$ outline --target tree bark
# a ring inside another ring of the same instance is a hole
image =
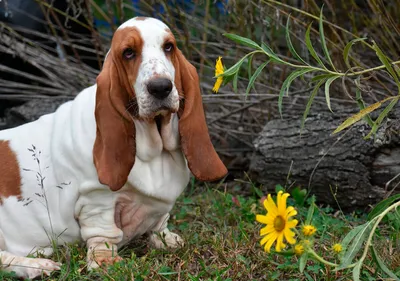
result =
[[[254,142],[256,153],[250,164],[250,178],[264,185],[271,190],[278,184],[294,187],[298,186],[309,189],[311,193],[316,195],[318,202],[329,204],[336,208],[338,203],[342,209],[354,209],[367,206],[381,200],[390,192],[399,192],[400,190],[396,185],[400,182],[400,177],[389,184],[386,184],[400,173],[400,143],[399,139],[400,125],[400,109],[398,105],[393,110],[388,119],[377,132],[375,139],[363,140],[371,129],[363,120],[349,129],[336,135],[331,135],[340,123],[356,112],[343,108],[334,113],[328,112],[315,112],[307,118],[305,128],[300,132],[301,118],[297,116],[269,121]]]

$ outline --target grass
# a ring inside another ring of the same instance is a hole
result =
[[[54,255],[53,260],[59,260],[63,263],[62,270],[42,280],[108,280],[112,281],[133,280],[260,280],[352,280],[351,271],[332,272],[332,269],[316,261],[308,261],[304,274],[298,271],[298,257],[264,253],[259,243],[259,230],[261,225],[255,222],[255,214],[265,213],[261,206],[259,197],[255,194],[251,196],[242,196],[239,186],[229,188],[225,186],[213,187],[205,186],[189,190],[180,197],[173,210],[170,222],[170,229],[180,234],[186,243],[183,248],[176,250],[156,250],[148,248],[145,236],[120,250],[120,255],[125,259],[108,268],[87,273],[85,260],[86,250],[84,246],[72,245],[61,248],[58,252],[59,259]],[[360,212],[344,215],[328,206],[318,208],[314,214],[313,223],[318,229],[317,236],[319,242],[315,244],[316,251],[328,260],[335,261],[335,257],[331,249],[332,244],[341,240],[351,227],[365,222],[366,216]],[[384,235],[384,228],[382,228],[380,239],[374,243],[379,246],[379,252],[388,266],[400,275],[400,246]],[[386,280],[369,265],[373,260],[369,256],[362,270],[361,280]],[[18,280],[11,274],[0,273],[0,280]],[[297,206],[299,213],[298,217],[306,217],[307,207]],[[290,199],[289,204],[296,206],[293,199]]]

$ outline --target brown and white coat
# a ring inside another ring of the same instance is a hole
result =
[[[134,238],[150,232],[150,241],[156,248],[165,246],[157,233],[162,233],[168,246],[177,247],[183,240],[167,228],[169,213],[178,197],[189,182],[190,173],[200,180],[211,181],[224,177],[227,171],[214,149],[208,133],[196,69],[187,61],[177,46],[174,36],[166,25],[158,20],[150,18],[133,18],[120,26],[113,37],[111,46],[96,84],[83,90],[74,100],[59,107],[55,113],[43,116],[38,120],[13,129],[0,131],[0,269],[16,272],[18,276],[31,278],[59,269],[59,264],[47,259],[25,258],[27,254],[41,252],[49,256],[53,250],[50,240],[55,240],[59,244],[74,242],[78,240],[85,242],[88,248],[87,259],[89,268],[95,268],[102,262],[112,262],[116,260],[118,248]]]

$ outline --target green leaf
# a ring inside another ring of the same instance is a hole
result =
[[[372,47],[375,51],[379,59],[385,66],[388,71],[395,81],[398,86],[399,86],[399,81],[398,77],[390,63],[387,57],[387,56],[384,55],[382,51],[375,42],[376,41],[373,41],[373,45]]]
[[[252,75],[252,64],[254,55],[251,55],[248,59],[248,78],[249,80]]]
[[[336,79],[340,77],[341,76],[335,76],[328,79],[327,80],[325,84],[325,96],[327,105],[330,111],[332,112],[330,100],[330,86]]]
[[[308,210],[306,219],[305,224],[306,225],[310,225],[312,221],[313,216],[315,208],[315,198],[313,195],[311,198],[311,203]]]
[[[373,133],[374,134],[375,134],[383,120],[389,113],[397,103],[399,99],[399,97],[397,97],[393,99],[389,104],[380,114],[374,124],[370,132],[365,138],[365,139],[369,139]],[[386,98],[385,100],[387,100]]]
[[[356,101],[360,109],[361,110],[365,109],[365,105],[363,100],[362,98],[361,91],[359,87],[360,87],[360,77],[358,77],[354,80],[357,87],[356,88]],[[368,123],[370,127],[373,127],[374,123],[369,115],[367,115],[362,118]]]
[[[344,49],[343,54],[344,61],[346,65],[350,70],[351,66],[349,62],[349,53],[353,45],[357,42],[362,41],[364,41],[368,38],[356,38],[347,43],[347,44]]]
[[[239,72],[237,72],[234,74],[233,83],[232,81],[233,86],[233,90],[236,94],[237,93],[237,89],[238,77]]]
[[[377,264],[379,268],[380,269],[391,278],[396,281],[400,281],[400,278],[393,273],[385,264],[383,260],[380,258],[375,249],[373,245],[372,246],[372,256],[374,260]]]
[[[229,33],[225,33],[224,36],[231,40],[235,41],[235,42],[240,44],[246,46],[256,49],[261,49],[261,48],[257,43],[252,40],[235,34]]]
[[[301,123],[301,130],[304,128],[305,122],[308,115],[313,101],[318,92],[319,89],[323,83],[325,83],[326,80],[320,80],[317,84],[313,90],[307,103],[305,111],[304,111]]]
[[[319,30],[321,43],[322,49],[324,53],[325,57],[328,61],[334,70],[337,72],[337,71],[331,59],[328,48],[327,47],[324,33],[323,24],[323,6],[321,9],[319,20]]]
[[[397,65],[393,64],[393,67],[398,76],[399,78],[400,76],[400,69]]]
[[[383,103],[389,99],[390,98],[386,98],[386,99],[377,102],[365,108],[356,114],[353,115],[344,121],[333,133],[334,134],[335,134],[341,131],[359,121],[365,116],[380,107]]]
[[[313,68],[303,68],[293,72],[287,77],[285,81],[284,81],[279,94],[278,101],[278,107],[280,115],[282,116],[282,106],[283,98],[284,94],[288,92],[289,89],[291,84],[296,78],[305,74],[309,72],[313,71]]]
[[[234,75],[229,75],[231,76],[224,76],[222,86],[224,86],[231,82],[234,78]]]
[[[251,77],[249,81],[249,83],[246,90],[246,96],[250,91],[250,90],[253,86],[257,78],[261,73],[263,69],[267,66],[270,61],[270,59],[259,66]]]
[[[223,76],[225,76],[224,77],[233,75],[237,72],[238,72],[242,64],[249,54],[248,54],[244,56],[237,62],[231,67],[223,72],[224,73],[217,76],[215,77]]]
[[[372,220],[373,219],[380,214],[396,201],[400,200],[400,194],[397,194],[381,201],[372,209],[368,215],[368,220]]]
[[[349,244],[354,238],[364,227],[364,225],[360,225],[354,228],[349,232],[348,233],[342,241],[341,243],[344,254],[345,253]],[[342,256],[341,261],[343,257],[343,253]]]
[[[292,196],[296,203],[296,205],[300,206],[304,206],[305,198],[306,200],[307,190],[305,189],[300,189],[300,187],[296,187],[290,192]]]
[[[304,64],[308,65],[298,54],[295,49],[292,43],[290,36],[290,15],[289,15],[287,20],[286,27],[286,39],[289,49],[290,52],[296,59],[300,61]]]
[[[307,48],[312,56],[318,63],[319,65],[325,69],[326,69],[322,61],[317,54],[314,48],[313,47],[310,37],[310,33],[312,24],[310,24],[307,29],[306,32],[305,37],[305,41]]]
[[[275,192],[278,193],[280,191],[285,192],[285,190],[283,186],[279,184],[278,183],[275,187]]]
[[[359,281],[360,279],[360,274],[362,263],[361,261],[358,261],[354,267],[353,270],[353,281]]]
[[[307,263],[308,257],[308,253],[306,252],[300,257],[299,262],[299,269],[301,273],[303,273],[306,265]]]
[[[312,82],[316,82],[323,79],[327,79],[336,75],[332,74],[320,74],[322,75],[317,75],[312,78],[311,81]]]
[[[261,44],[262,48],[262,49],[266,55],[270,57],[272,61],[278,62],[280,63],[284,63],[284,61],[278,57],[270,47],[264,43]]]
[[[362,247],[363,244],[372,229],[374,222],[374,220],[372,220],[358,227],[362,228],[360,229],[356,228],[358,232],[350,245],[346,250],[342,257],[340,265],[334,270],[340,270],[348,267],[351,263]]]

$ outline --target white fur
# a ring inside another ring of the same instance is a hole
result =
[[[96,84],[84,90],[73,100],[59,107],[55,113],[43,116],[38,120],[13,129],[0,131],[0,140],[8,140],[18,159],[22,181],[22,202],[15,197],[3,198],[3,203],[0,207],[0,263],[4,270],[15,270],[19,276],[32,278],[59,269],[59,265],[48,260],[23,257],[38,250],[47,255],[52,254],[51,239],[55,239],[58,245],[78,241],[86,242],[88,249],[88,257],[89,267],[95,268],[99,260],[108,260],[114,253],[111,248],[116,249],[130,240],[147,232],[155,234],[151,236],[151,243],[159,248],[164,245],[155,233],[163,233],[167,245],[175,247],[183,242],[179,236],[170,232],[167,228],[169,213],[178,197],[188,183],[190,175],[186,160],[181,150],[178,129],[178,119],[176,114],[171,114],[169,124],[167,118],[162,118],[164,122],[160,136],[155,123],[134,120],[136,131],[136,159],[125,186],[117,192],[112,192],[107,186],[100,184],[93,160],[92,152],[96,134],[96,122],[94,117]],[[161,54],[160,38],[166,26],[158,20],[148,19],[144,21],[129,20],[119,28],[133,25],[138,27],[144,39],[143,62],[135,88],[143,102],[142,110],[147,110],[145,106],[148,94],[136,88],[152,76],[148,68],[155,65],[156,73],[162,73],[173,81],[174,71],[172,64]],[[128,222],[118,228],[114,216],[117,209],[127,216]],[[44,191],[38,185],[36,172],[40,172],[44,178]],[[33,159],[31,150],[33,145],[36,149],[40,165]]]
[[[173,64],[167,57],[163,49],[164,41],[168,34],[167,30],[169,30],[168,26],[156,19],[150,18],[144,20],[139,20],[131,19],[122,24],[119,28],[134,27],[138,29],[144,42],[143,50],[141,54],[142,61],[139,70],[135,84],[133,85],[138,103],[140,116],[145,117],[152,114],[163,106],[173,109],[177,111],[179,106],[179,99],[178,92],[175,86],[174,86],[169,96],[163,101],[158,100],[149,94],[147,90],[147,84],[151,78],[157,76],[169,79],[174,83],[175,71]]]

